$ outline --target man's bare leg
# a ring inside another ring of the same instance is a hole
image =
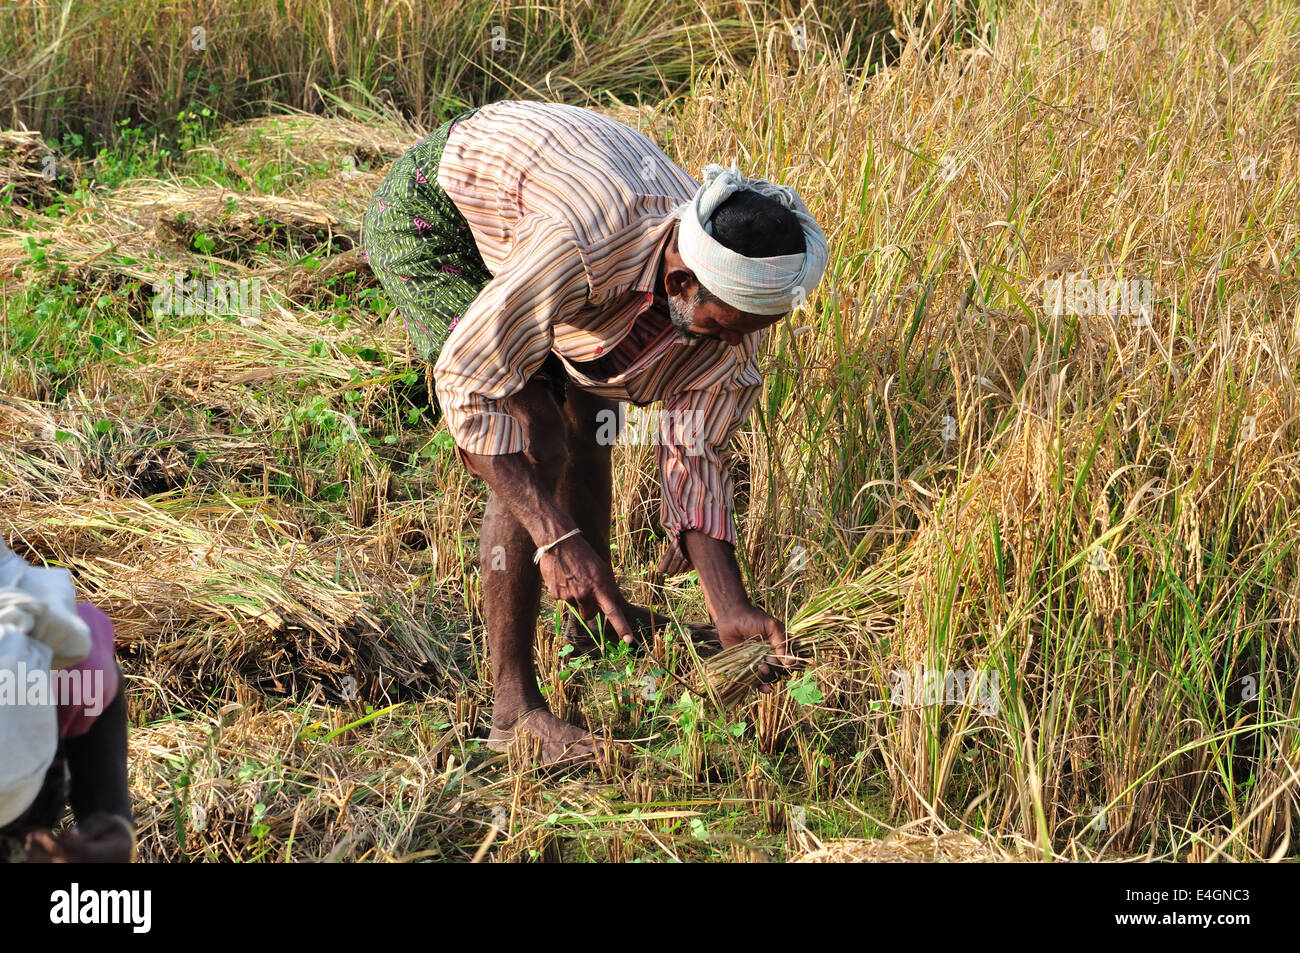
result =
[[[534,542],[501,499],[493,492],[487,503],[480,539],[486,621],[494,690],[493,726],[487,745],[494,750],[506,750],[517,728],[523,727],[542,740],[542,763],[566,762],[589,759],[604,744],[603,740],[552,715],[540,691],[533,658],[533,646],[540,600],[541,574],[533,562]],[[511,414],[524,427],[528,442],[527,455],[547,487],[554,487],[564,464],[563,417],[546,387],[532,382],[507,403]]]

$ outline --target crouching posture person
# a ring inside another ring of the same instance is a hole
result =
[[[128,862],[134,857],[135,833],[127,783],[126,701],[114,655],[112,623],[102,611],[86,603],[78,603],[68,570],[30,567],[0,542],[0,861],[59,862]],[[71,803],[76,825],[58,834],[54,831]]]
[[[539,691],[532,655],[541,586],[579,614],[568,619],[569,637],[610,628],[628,643],[640,641],[665,620],[626,600],[616,583],[610,557],[611,457],[621,401],[663,405],[656,440],[662,492],[661,518],[672,540],[666,559],[686,560],[696,569],[720,640],[726,647],[755,636],[771,641],[769,677],[788,661],[783,623],[751,603],[737,565],[728,445],[762,386],[757,357],[763,331],[797,307],[819,281],[828,258],[825,235],[792,189],[710,165],[701,185],[675,165],[647,136],[594,112],[561,104],[501,101],[457,115],[399,159],[369,203],[362,238],[371,266],[399,310],[432,372],[439,407],[466,466],[491,488],[479,542],[495,699],[490,746],[503,751],[520,727],[539,737],[544,763],[589,759],[608,742],[553,716]]]

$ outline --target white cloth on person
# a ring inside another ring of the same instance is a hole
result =
[[[23,816],[39,793],[58,749],[58,700],[45,695],[37,699],[27,697],[33,674],[40,678],[56,669],[69,667],[85,659],[91,650],[91,633],[76,611],[76,594],[69,571],[61,568],[31,567],[0,541],[0,828]]]
[[[715,164],[703,168],[703,183],[691,200],[674,211],[679,218],[678,251],[705,289],[721,300],[743,312],[778,316],[799,307],[820,281],[828,261],[828,248],[825,234],[794,189],[759,178],[746,178],[734,164],[730,169]],[[726,247],[713,237],[713,213],[737,191],[749,189],[779,202],[794,213],[802,227],[805,246],[804,253],[751,259]]]

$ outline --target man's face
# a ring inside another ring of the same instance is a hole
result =
[[[668,295],[670,318],[681,340],[692,343],[701,340],[720,340],[732,346],[738,346],[746,335],[780,321],[783,315],[762,315],[746,313],[728,305],[711,300],[701,300],[699,284],[694,282],[690,294]]]
[[[762,315],[743,312],[723,302],[701,299],[699,282],[678,253],[675,226],[672,241],[665,247],[661,264],[661,288],[668,298],[670,318],[681,340],[694,343],[700,340],[720,340],[732,346],[740,345],[746,335],[770,326],[789,315]]]

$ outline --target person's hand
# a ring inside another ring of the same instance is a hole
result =
[[[97,812],[58,836],[48,829],[37,829],[27,835],[26,847],[28,863],[126,863],[131,861],[134,845],[133,838],[122,818],[102,812]]]
[[[625,601],[608,563],[600,559],[590,544],[580,535],[563,541],[543,555],[540,566],[547,589],[556,600],[573,606],[584,619],[592,619],[599,610],[623,640],[631,645],[635,640],[634,632],[621,607]]]
[[[771,691],[770,683],[778,679],[783,669],[793,667],[799,661],[788,652],[785,629],[782,622],[749,603],[742,603],[721,613],[715,621],[718,634],[724,648],[729,648],[751,638],[764,638],[770,642],[773,651],[759,666],[760,691],[766,692]]]

